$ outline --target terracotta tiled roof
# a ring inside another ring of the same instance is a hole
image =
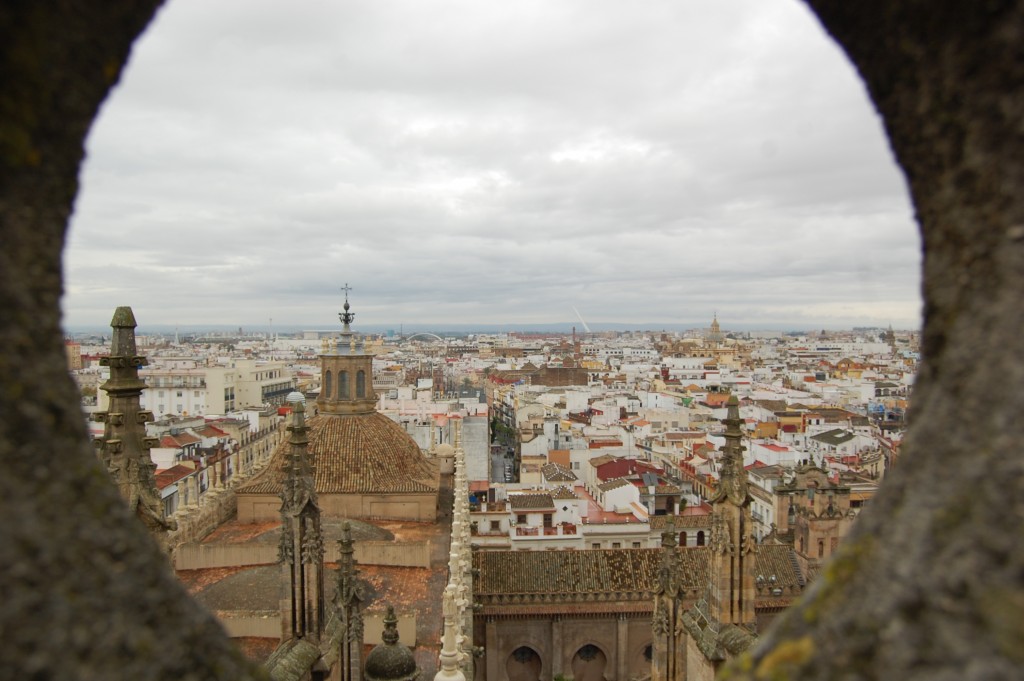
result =
[[[482,551],[474,554],[474,562],[479,571],[479,577],[473,581],[476,594],[559,594],[570,598],[579,594],[651,591],[660,565],[658,550],[631,550],[523,551]]]
[[[171,484],[186,477],[194,472],[194,469],[178,464],[166,469],[155,472],[155,480],[157,488],[162,490]]]
[[[677,440],[679,441],[693,439],[703,439],[706,437],[706,433],[699,431],[675,431],[662,434],[666,440]]]
[[[567,499],[578,499],[579,497],[571,489],[564,485],[562,485],[551,491],[552,499],[566,500]]]
[[[381,414],[375,413],[341,416],[322,414],[308,419],[309,433],[309,450],[315,470],[315,485],[318,493],[396,493],[437,492],[438,483],[431,467],[414,441],[398,424]],[[258,477],[238,490],[238,494],[280,494],[282,476],[281,465],[290,443],[286,440],[275,450],[272,460]]]
[[[226,437],[227,433],[212,425],[208,425],[196,431],[200,435],[207,438],[219,438]]]
[[[474,594],[480,596],[547,594],[571,600],[587,594],[653,593],[661,563],[661,549],[614,549],[608,550],[540,551],[481,551],[473,554],[474,566],[480,574],[474,581]],[[755,567],[757,574],[776,577],[776,586],[799,590],[804,584],[802,576],[795,570],[790,556],[793,549],[787,545],[762,545],[758,548]],[[702,590],[709,582],[711,551],[706,547],[677,548],[681,562],[682,589],[689,591]]]
[[[709,529],[711,526],[711,515],[684,515],[674,517],[674,525],[677,530],[702,529]],[[650,526],[652,531],[660,531],[664,530],[668,522],[669,516],[665,515],[655,515],[650,518]]]
[[[628,478],[618,478],[598,485],[598,489],[605,492],[624,487],[630,486],[633,484]]]
[[[518,511],[527,510],[548,510],[553,509],[553,502],[550,493],[518,493],[508,495],[508,499],[512,510]]]
[[[161,446],[168,448],[180,448],[190,444],[201,443],[201,439],[188,433],[183,432],[176,435],[166,434],[161,439]]]
[[[764,544],[759,547],[756,562],[757,574],[768,578],[772,575],[776,576],[778,586],[789,587],[798,584],[802,586],[806,583],[804,576],[799,573],[792,559],[792,549],[790,545],[784,544]]]
[[[541,472],[546,481],[551,482],[569,482],[577,480],[577,476],[569,469],[557,463],[549,463],[541,467]]]
[[[785,400],[759,399],[761,400],[754,400],[754,404],[755,404],[771,412],[784,412],[788,408]]]

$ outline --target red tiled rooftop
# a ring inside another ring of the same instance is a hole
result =
[[[191,468],[177,463],[176,465],[164,470],[157,471],[155,475],[155,480],[157,488],[161,490],[174,483],[186,477],[195,471]]]
[[[161,446],[169,448],[179,448],[187,445],[201,442],[201,439],[190,434],[186,433],[180,433],[176,435],[165,434],[161,439]]]

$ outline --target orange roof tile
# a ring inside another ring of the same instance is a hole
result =
[[[318,493],[398,493],[436,492],[439,486],[437,475],[410,436],[395,422],[380,413],[345,415],[320,414],[309,419],[308,449],[315,472],[315,485]],[[283,477],[282,463],[290,445],[285,440],[275,451],[264,471],[252,481],[238,489],[238,494],[279,494]]]

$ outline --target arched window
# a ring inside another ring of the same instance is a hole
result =
[[[513,651],[506,662],[506,670],[507,678],[511,681],[535,681],[539,679],[542,666],[541,658],[532,648],[521,646]]]
[[[697,546],[705,546],[705,532],[702,530],[697,532],[696,540]]]
[[[818,542],[818,557],[821,558],[824,556],[824,541],[819,539]]]
[[[326,399],[331,399],[332,395],[332,374],[330,370],[326,370],[324,376],[323,397]]]
[[[679,545],[683,547],[687,546],[687,541],[688,539],[686,531],[681,531],[679,535]]]
[[[587,644],[580,648],[574,656],[571,663],[572,677],[578,681],[603,681],[607,664],[607,659],[603,651],[595,645]]]
[[[340,371],[338,375],[338,398],[349,398],[349,393],[348,378],[347,371]]]
[[[365,377],[365,373],[362,369],[357,372],[356,385],[356,398],[364,398],[366,395]]]

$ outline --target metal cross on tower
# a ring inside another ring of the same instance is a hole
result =
[[[339,318],[347,331],[349,326],[354,319],[354,313],[350,313],[350,305],[348,299],[348,292],[353,289],[347,283],[340,289],[345,292],[344,312],[339,314]]]

